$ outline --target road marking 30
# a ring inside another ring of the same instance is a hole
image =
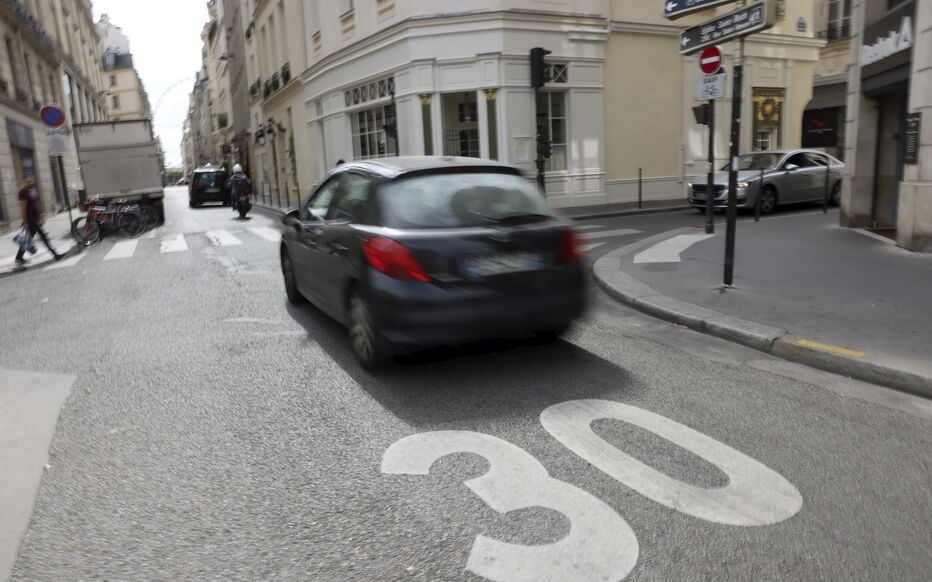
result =
[[[540,421],[546,430],[562,444],[622,484],[667,507],[712,522],[736,526],[760,526],[778,523],[798,513],[804,501],[796,488],[778,472],[712,438],[672,420],[637,407],[604,400],[577,400],[551,406],[541,413]],[[532,546],[504,543],[479,535],[474,542],[466,566],[470,572],[499,582],[549,581],[622,580],[635,568],[639,550],[637,538],[625,520],[607,504],[575,486],[552,478],[540,462],[522,449],[502,439],[480,433],[459,431],[439,431],[413,435],[397,441],[384,453],[380,470],[385,474],[427,475],[433,463],[445,456],[457,453],[472,453],[483,457],[490,464],[487,473],[464,484],[499,514],[530,507],[542,507],[562,513],[571,523],[569,535],[554,544]],[[590,424],[604,418],[631,423],[693,453],[722,470],[730,480],[725,488],[713,489],[691,486],[649,467],[595,435]]]

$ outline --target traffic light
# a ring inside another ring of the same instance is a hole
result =
[[[535,88],[540,88],[544,86],[546,82],[551,80],[547,73],[545,59],[546,55],[551,54],[551,51],[539,47],[531,48],[530,54],[531,70],[531,85]]]

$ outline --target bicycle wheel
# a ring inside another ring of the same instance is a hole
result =
[[[96,220],[88,221],[88,216],[83,216],[73,221],[71,228],[71,233],[79,245],[84,246],[89,246],[97,242],[100,237],[100,227]]]
[[[154,207],[144,204],[137,207],[144,221],[144,230],[148,231],[154,228],[158,222],[158,214]]]
[[[140,213],[136,211],[123,211],[116,215],[115,220],[115,229],[119,231],[123,236],[130,238],[135,238],[141,236],[145,231],[146,226],[145,221]]]

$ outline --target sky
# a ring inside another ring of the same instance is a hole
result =
[[[92,0],[94,20],[98,21],[101,14],[108,14],[112,23],[120,28],[129,38],[135,66],[143,82],[155,115],[155,130],[161,139],[166,158],[166,167],[180,167],[182,158],[180,146],[190,93],[194,82],[194,76],[200,68],[201,41],[200,34],[208,16],[205,0],[161,0],[157,2],[138,0]]]

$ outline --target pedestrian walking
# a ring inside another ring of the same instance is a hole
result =
[[[52,253],[56,261],[61,259],[63,255],[59,254],[53,247],[46,233],[42,227],[44,223],[44,211],[34,177],[27,176],[18,195],[23,222],[22,227],[28,230],[31,236],[39,235],[44,243]],[[21,266],[28,262],[24,257],[26,249],[22,245],[15,258],[16,264]]]

